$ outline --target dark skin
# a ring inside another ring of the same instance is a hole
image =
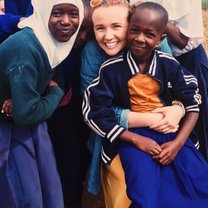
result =
[[[65,3],[67,4],[58,4],[53,7],[49,20],[48,27],[51,34],[57,41],[61,42],[65,42],[69,41],[73,34],[77,31],[79,23],[79,11],[77,7],[75,5],[69,4]]]
[[[73,48],[77,48],[76,49],[84,47],[85,44],[89,41],[92,36],[92,25],[90,13],[90,9],[88,5],[84,5],[84,20],[83,20],[76,39],[74,44]],[[87,0],[86,2],[83,3],[86,4],[87,4]]]
[[[166,33],[168,37],[168,40],[171,42],[180,49],[181,49],[185,48],[188,42],[189,38],[182,33],[181,32],[179,29],[179,28],[176,27],[170,23],[168,23]]]
[[[127,35],[128,45],[137,64],[140,69],[145,72],[146,69],[149,64],[151,55],[155,47],[164,37],[164,32],[166,28],[164,26],[162,17],[157,14],[156,12],[145,9],[141,10],[135,11],[132,15]],[[120,139],[124,141],[128,142],[134,145],[139,149],[149,154],[162,165],[167,165],[171,163],[175,158],[177,154],[183,146],[194,127],[197,121],[198,117],[198,113],[192,112],[188,112],[185,117],[176,137],[171,141],[164,143],[160,145],[155,141],[150,138],[146,137],[127,131],[126,131],[121,135]]]

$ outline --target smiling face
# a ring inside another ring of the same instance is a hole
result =
[[[78,29],[79,21],[79,11],[77,7],[71,4],[63,3],[65,4],[58,4],[53,7],[49,20],[48,28],[53,37],[58,41],[63,42],[67,42],[73,35],[77,30]]]
[[[128,33],[127,37],[128,41],[128,45],[135,59],[139,62],[141,62],[145,60],[148,60],[151,55],[153,50],[155,47],[160,41],[162,39],[162,35],[164,31],[164,27],[161,27],[162,19],[162,17],[160,16],[155,12],[151,10],[147,9],[142,9],[144,10],[139,10],[134,12],[131,17],[129,25]]]
[[[98,8],[95,9],[92,15],[93,29],[94,29],[95,37],[99,46],[104,50],[107,55],[112,56],[117,55],[126,45],[126,35],[128,27],[128,8],[125,4],[125,6],[119,5],[113,5],[109,6],[102,6]]]

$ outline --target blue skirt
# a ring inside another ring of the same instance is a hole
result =
[[[182,149],[180,150],[175,159],[170,165],[163,166],[153,159],[152,156],[138,149],[133,145],[123,142],[119,150],[121,161],[125,174],[125,178],[127,186],[127,194],[132,201],[131,208],[208,208],[208,164],[200,152],[195,147],[192,142],[188,139]],[[132,132],[151,138],[160,144],[174,139],[176,133],[164,134],[145,128],[139,128],[137,129],[132,129]]]
[[[53,149],[47,131],[47,127],[45,123],[34,125],[30,127],[19,127],[14,124],[0,124],[0,207],[3,208],[64,208],[63,201],[62,190],[58,172],[57,169]]]

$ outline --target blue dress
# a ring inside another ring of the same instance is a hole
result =
[[[162,166],[157,162],[148,154],[127,143],[122,144],[119,152],[122,164],[124,169],[127,186],[127,194],[132,201],[131,208],[204,208],[208,207],[208,164],[200,152],[195,147],[189,138],[183,147],[179,152],[174,160],[170,165]],[[172,140],[175,137],[176,133],[164,134],[145,128],[139,128],[135,129],[131,129],[131,131],[140,135],[152,138],[154,140],[159,144]]]
[[[45,123],[36,124],[29,127],[20,127],[11,123],[0,123],[0,196],[0,207],[5,208],[64,208],[63,201],[62,190],[58,172],[57,169],[53,149],[47,131],[47,127]]]

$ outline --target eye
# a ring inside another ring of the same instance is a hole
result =
[[[100,32],[104,31],[105,28],[101,26],[98,26],[94,27],[95,32],[96,31],[100,31]]]
[[[117,29],[121,28],[121,25],[115,24],[117,25],[113,25],[114,30],[115,29]]]
[[[137,33],[138,31],[138,29],[133,27],[131,27],[130,29],[129,27],[129,32],[133,34]]]
[[[72,11],[71,13],[70,11],[70,16],[73,18],[79,18],[79,12],[77,11]]]
[[[61,10],[52,10],[51,15],[55,17],[60,17],[62,14]]]
[[[155,38],[156,37],[154,33],[148,32],[147,31],[146,36],[149,38]]]

